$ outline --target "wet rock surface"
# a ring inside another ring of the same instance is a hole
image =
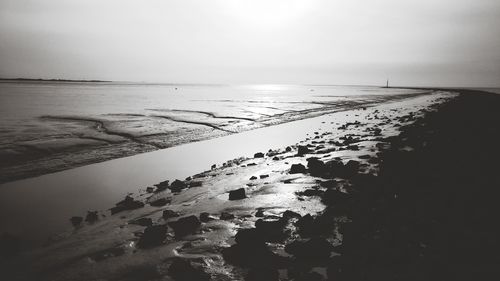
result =
[[[454,100],[435,102],[435,106],[403,111],[397,107],[387,110],[359,109],[359,121],[340,122],[332,117],[330,125],[333,131],[318,130],[303,141],[288,148],[270,150],[262,159],[246,158],[236,159],[171,185],[166,181],[152,193],[124,200],[130,203],[134,201],[154,202],[158,198],[168,198],[169,205],[139,207],[117,215],[104,217],[104,213],[96,213],[99,220],[73,228],[71,252],[55,242],[65,253],[76,252],[52,274],[46,271],[40,280],[66,280],[60,276],[72,276],[78,280],[70,269],[105,280],[390,280],[485,280],[487,274],[495,274],[499,234],[495,227],[499,181],[493,160],[499,157],[497,144],[499,120],[495,110],[499,98],[474,96],[465,94]],[[93,238],[92,250],[80,246],[81,237]],[[464,130],[475,134],[464,136]],[[391,137],[385,135],[395,129]],[[114,272],[106,276],[102,272]]]

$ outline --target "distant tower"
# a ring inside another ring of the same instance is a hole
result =
[[[387,79],[386,82],[386,88],[389,88],[389,79]]]

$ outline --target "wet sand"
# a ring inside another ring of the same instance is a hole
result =
[[[297,143],[291,139],[289,145],[256,151],[254,156],[235,159],[184,180],[160,184],[108,207],[111,211],[102,209],[95,213],[68,214],[67,220],[73,215],[74,230],[64,233],[44,247],[12,256],[2,264],[13,270],[20,280],[175,280],[277,280],[278,274],[282,280],[320,280],[329,279],[362,280],[395,279],[399,276],[412,277],[409,270],[402,276],[401,268],[394,266],[376,271],[366,262],[365,250],[382,263],[389,254],[379,249],[392,249],[388,245],[373,247],[379,242],[372,240],[379,236],[384,237],[384,243],[391,242],[385,238],[395,236],[394,230],[413,222],[409,213],[398,212],[405,208],[390,201],[399,198],[399,193],[391,189],[380,189],[381,180],[393,189],[395,183],[416,189],[415,184],[407,184],[421,169],[406,158],[406,155],[420,155],[419,149],[427,147],[442,124],[436,122],[424,144],[419,133],[426,132],[429,120],[453,120],[454,116],[441,115],[442,108],[453,107],[454,101],[465,102],[452,93],[437,91],[432,95],[324,116],[312,133]],[[374,224],[383,223],[390,214],[402,214],[403,220],[373,228]],[[5,249],[15,250],[13,237]],[[400,244],[395,244],[394,250],[406,249]],[[372,216],[379,207],[382,216]],[[21,271],[15,265],[29,265]],[[412,128],[417,128],[413,134],[406,133]],[[431,163],[433,155],[425,154]],[[403,278],[413,280],[430,280],[419,278]],[[411,201],[407,207],[420,203]],[[458,110],[455,115],[464,113]]]

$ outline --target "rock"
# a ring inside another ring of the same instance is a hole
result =
[[[268,178],[270,176],[266,174],[264,175],[260,175],[260,179]]]
[[[300,156],[304,156],[302,155],[307,154],[311,152],[311,150],[306,146],[300,146],[299,144],[298,149],[297,155]]]
[[[360,165],[359,161],[351,160],[346,163],[345,168],[344,176],[347,177],[351,177],[358,173]]]
[[[291,150],[293,149],[289,146],[287,146],[285,150],[287,152],[293,151]]]
[[[313,157],[307,159],[308,163],[308,170],[310,174],[310,175],[315,176],[325,177],[329,176],[331,171],[329,170],[327,165],[322,161],[315,157]]]
[[[286,220],[295,219],[293,218],[300,219],[302,217],[301,215],[295,212],[288,210],[286,210],[282,215],[282,219]]]
[[[88,211],[85,219],[86,222],[93,223],[97,221],[98,219],[98,212],[96,211]]]
[[[140,208],[144,207],[144,203],[140,201],[135,200],[130,196],[127,195],[124,200],[121,201],[116,204],[116,206],[110,209],[112,215],[125,210],[131,210]]]
[[[191,181],[190,183],[189,181],[189,185],[190,189],[192,187],[198,187],[202,186],[203,182],[201,181]]]
[[[169,203],[171,202],[169,201],[165,198],[161,198],[159,199],[158,199],[150,203],[151,206],[158,207],[164,206]]]
[[[281,220],[267,221],[262,219],[258,219],[255,224],[256,229],[266,242],[280,242],[287,238],[287,234],[283,231],[286,224],[287,220]]]
[[[154,223],[153,222],[151,218],[139,218],[131,221],[129,221],[129,224],[131,224],[143,226],[150,226]]]
[[[254,158],[264,158],[264,154],[260,152],[254,154]]]
[[[174,231],[176,237],[181,237],[186,236],[186,235],[195,233],[199,228],[201,224],[200,220],[195,216],[193,215],[187,217],[181,218],[176,221],[170,222],[168,224]]]
[[[309,197],[316,196],[320,196],[324,194],[324,192],[320,190],[314,189],[306,189],[305,191],[301,192],[299,192],[295,193],[300,196],[305,196]]]
[[[125,254],[125,249],[122,247],[114,247],[112,248],[111,248],[99,251],[90,255],[89,257],[93,260],[97,262],[113,257],[117,257],[122,255]]]
[[[262,209],[258,209],[255,215],[257,217],[264,217],[264,210]]]
[[[147,187],[146,190],[147,193],[153,193],[154,192],[154,188],[152,187]]]
[[[260,231],[259,231],[255,228],[250,228],[248,229],[240,229],[235,236],[235,239],[236,243],[244,247],[257,247],[263,245],[264,245],[265,239]]]
[[[297,240],[285,246],[285,251],[293,255],[298,259],[307,260],[307,261],[316,260],[325,260],[329,259],[332,251],[333,251],[333,247],[326,239],[317,237],[313,237],[307,241],[301,241]]]
[[[209,213],[207,212],[202,212],[199,217],[200,221],[205,223],[206,222],[210,221],[213,218],[211,218]]]
[[[245,279],[245,281],[279,281],[279,273],[277,269],[270,268],[266,267],[262,268],[254,268],[250,269]]]
[[[210,280],[210,275],[203,271],[201,267],[197,268],[193,266],[191,262],[188,261],[181,258],[176,257],[171,264],[168,269],[168,274],[174,279],[180,281],[206,281]]]
[[[211,166],[211,170],[217,169],[216,168],[216,164],[214,164]]]
[[[75,217],[71,217],[70,220],[73,226],[75,227],[79,226],[82,222],[83,221],[83,217],[77,216],[73,216]]]
[[[258,178],[256,176],[252,176],[252,178],[251,176],[249,180],[255,180]]]
[[[229,200],[240,200],[246,198],[245,190],[244,188],[240,188],[240,189],[230,191],[229,194]]]
[[[180,215],[180,214],[174,211],[167,209],[168,210],[164,210],[162,216],[165,220],[171,218],[175,217],[179,217]]]
[[[300,164],[292,164],[291,168],[289,173],[291,174],[302,173],[306,173],[306,167],[304,165]]]
[[[230,220],[235,218],[235,216],[234,215],[227,212],[222,212],[220,216],[220,219],[223,220]]]
[[[172,192],[179,192],[183,189],[187,188],[187,186],[185,182],[181,181],[176,179],[169,187]]]
[[[168,229],[167,225],[151,225],[153,226],[148,226],[144,231],[137,244],[138,248],[149,248],[161,245],[164,241],[166,239],[167,229]]]
[[[336,190],[332,189],[328,189],[323,195],[322,199],[325,204],[330,205],[337,205],[344,204],[349,200],[351,196],[349,194]]]
[[[330,189],[332,188],[336,188],[338,186],[338,182],[334,180],[326,180],[328,181],[324,181],[320,182],[320,186],[323,187]]]
[[[159,192],[165,190],[169,187],[169,180],[167,180],[162,182],[161,182],[155,185],[157,188],[157,192]]]
[[[281,159],[280,158],[276,156],[272,158],[273,161],[277,161]]]

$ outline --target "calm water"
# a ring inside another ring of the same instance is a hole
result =
[[[53,172],[84,165],[174,146],[195,141],[217,137],[319,115],[342,108],[382,101],[390,95],[410,94],[416,92],[411,90],[385,89],[373,87],[308,86],[293,85],[242,85],[236,86],[141,84],[119,83],[71,83],[27,82],[21,83],[0,83],[0,159],[0,183]]]
[[[105,210],[128,194],[167,179],[183,178],[207,169],[214,163],[219,164],[239,156],[251,156],[255,152],[292,145],[324,126],[329,117],[323,115],[352,108],[413,96],[417,92],[409,90],[383,89],[374,87],[292,86],[221,86],[157,85],[45,83],[0,83],[1,115],[0,131],[2,166],[1,176],[5,178],[14,170],[23,175],[46,175],[0,184],[0,233],[8,232],[35,242],[43,241],[51,234],[70,228],[68,218],[75,215],[85,215],[86,210]],[[166,149],[151,144],[165,144]]]

